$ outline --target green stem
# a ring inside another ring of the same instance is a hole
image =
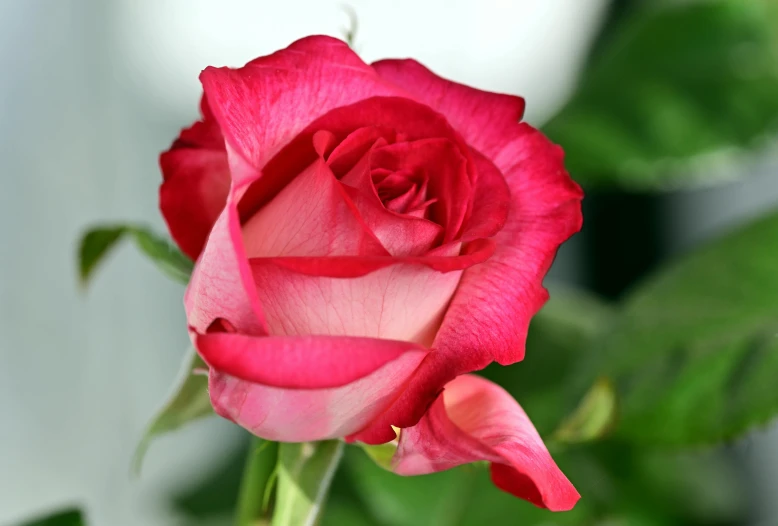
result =
[[[291,444],[287,443],[281,444],[279,450],[278,477],[278,489],[272,522],[272,526],[314,526],[320,518],[331,483],[343,453],[344,442],[337,440],[319,442]]]
[[[247,456],[237,507],[236,526],[254,526],[258,524],[264,510],[265,495],[268,490],[268,486],[276,467],[278,456],[278,444],[255,437],[251,442]]]

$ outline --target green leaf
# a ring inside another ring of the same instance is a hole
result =
[[[143,458],[152,440],[158,436],[175,430],[195,420],[214,414],[207,389],[208,382],[206,372],[208,367],[191,347],[183,360],[179,378],[175,383],[174,388],[167,401],[154,417],[145,432],[137,448],[133,462],[135,472],[139,474],[142,464]]]
[[[566,419],[553,435],[553,439],[558,442],[571,443],[590,441],[604,436],[613,425],[616,415],[616,393],[611,381],[606,378],[601,378],[593,386],[583,399],[575,412]]]
[[[82,526],[85,524],[82,513],[76,509],[70,509],[72,510],[63,511],[47,517],[38,519],[24,523],[24,526]]]
[[[767,422],[778,414],[778,390],[774,387],[778,372],[778,216],[776,212],[723,237],[669,266],[639,286],[626,300],[614,329],[593,345],[589,369],[615,380],[620,407],[620,421],[616,430],[617,436],[634,441],[684,446],[717,442],[732,438]]]
[[[122,238],[129,236],[135,241],[137,247],[156,264],[158,268],[170,277],[184,284],[188,283],[194,264],[172,244],[143,227],[127,225],[97,227],[90,230],[82,237],[78,250],[79,272],[81,283],[85,285],[99,265]]]
[[[772,0],[713,0],[704,2],[685,2],[661,8],[648,2],[621,26],[588,67],[573,98],[544,128],[548,136],[566,149],[566,166],[576,180],[587,185],[616,185],[645,189],[682,186],[710,182],[730,173],[719,173],[747,149],[765,144],[778,128],[778,20]]]
[[[278,482],[276,499],[271,526],[314,526],[320,519],[330,484],[343,454],[344,444],[340,439],[309,443],[283,443],[279,445]]]

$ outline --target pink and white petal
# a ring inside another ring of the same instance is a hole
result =
[[[221,372],[239,379],[268,386],[295,389],[317,389],[339,387],[355,381],[372,373],[405,353],[427,354],[428,349],[406,341],[401,341],[345,336],[263,336],[255,337],[226,331],[195,335],[195,347],[209,366]]]
[[[269,440],[288,442],[312,441],[343,437],[365,427],[391,403],[403,389],[423,358],[423,353],[407,352],[368,375],[346,385],[327,389],[290,389],[273,387],[241,380],[219,372],[213,367],[209,375],[209,392],[214,409],[220,415],[235,422],[256,435]]]
[[[409,341],[428,346],[436,333],[447,305],[458,284],[461,271],[442,273],[421,265],[394,264],[359,277],[337,278],[301,274],[275,264],[272,259],[253,259],[250,264],[271,335],[317,335],[352,336]]]
[[[464,375],[448,383],[443,392],[416,426],[401,430],[398,449],[393,459],[394,471],[403,475],[417,475],[435,472],[478,461],[491,462],[492,478],[498,488],[552,511],[566,511],[572,508],[581,496],[558,468],[531,422],[519,404],[501,387],[483,378],[472,375]]]
[[[184,297],[184,303],[191,335],[194,332],[204,334],[215,320],[227,320],[232,327],[239,332],[257,336],[267,334],[267,328],[255,288],[247,258],[243,247],[241,228],[235,204],[235,195],[230,195],[224,209],[218,218],[210,234],[209,239],[194,269]]]
[[[373,67],[383,78],[396,84],[409,93],[418,100],[444,115],[451,124],[463,137],[467,143],[488,157],[503,144],[504,137],[511,132],[512,127],[522,118],[525,105],[523,99],[516,96],[483,91],[442,78],[414,60],[384,60],[374,63]]]
[[[536,130],[524,124],[518,124],[512,140],[504,145],[494,158],[495,164],[504,172],[511,194],[511,207],[505,226],[494,238],[497,248],[494,255],[485,262],[466,270],[433,347],[457,361],[467,357],[474,369],[459,371],[463,373],[479,369],[494,360],[504,365],[523,360],[526,336],[530,320],[549,297],[541,282],[553,262],[558,247],[581,227],[582,221],[580,202],[583,196],[577,184],[572,181],[563,166],[563,151]]]
[[[359,211],[362,218],[366,224],[390,255],[395,257],[420,256],[428,252],[442,238],[443,228],[436,224],[423,218],[394,212],[386,209],[380,202],[376,203],[372,197],[360,191],[344,185],[346,192]]]
[[[376,96],[398,95],[402,90],[383,80],[342,41],[327,36],[312,36],[298,40],[285,49],[254,60],[239,69],[209,67],[204,70],[200,78],[212,109],[227,142],[253,167],[260,168],[316,118],[336,108]]]
[[[272,200],[251,217],[243,226],[243,236],[248,257],[311,256],[363,255],[370,256],[390,256],[365,223],[341,184],[334,176],[324,160],[319,158],[302,173],[295,178]]]

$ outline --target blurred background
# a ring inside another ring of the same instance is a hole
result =
[[[551,443],[552,451],[584,497],[574,513],[554,516],[513,501],[459,471],[402,482],[372,466],[360,452],[352,453],[337,479],[327,524],[435,525],[502,524],[776,526],[778,517],[778,428],[767,425],[778,407],[774,393],[733,390],[733,396],[750,396],[742,407],[759,407],[758,416],[732,410],[711,416],[716,433],[702,425],[688,426],[690,414],[705,413],[719,398],[662,400],[663,382],[654,382],[652,394],[678,422],[663,427],[665,413],[632,410],[645,403],[626,398],[623,426],[612,437],[597,429],[593,441],[565,439],[558,422],[575,408],[558,382],[589,388],[583,371],[602,374],[585,355],[602,319],[638,304],[629,300],[630,290],[664,265],[778,206],[778,160],[773,143],[778,117],[778,18],[769,0],[662,1],[658,0],[348,0],[259,0],[0,0],[0,395],[0,524],[14,525],[53,509],[81,507],[92,526],[229,524],[247,441],[242,431],[218,418],[205,419],[153,443],[140,477],[130,476],[131,457],[148,421],[168,393],[187,345],[181,286],[168,281],[130,247],[124,247],[97,275],[87,292],[78,286],[75,251],[80,232],[95,223],[133,221],[165,231],[157,210],[158,154],[197,116],[200,70],[209,65],[237,66],[313,32],[342,37],[352,28],[349,10],[356,14],[354,47],[365,60],[413,56],[443,76],[484,89],[519,94],[527,100],[527,120],[566,148],[570,172],[587,189],[584,230],[563,248],[547,283],[581,310],[552,306],[533,328],[526,363],[487,373],[511,390]],[[733,316],[755,310],[741,278],[766,294],[778,290],[776,282],[732,272],[725,260],[713,281],[699,283],[695,293],[726,304]],[[778,275],[769,251],[778,239],[755,236],[765,276]],[[758,313],[769,327],[778,328],[778,295],[761,298]],[[554,316],[573,320],[565,341],[543,333],[545,322]],[[617,348],[621,360],[653,342],[650,332]],[[760,368],[778,379],[774,339]],[[711,367],[686,380],[689,386],[719,374]],[[722,259],[745,251],[744,244],[722,245]],[[687,363],[671,356],[654,367],[685,368]],[[738,292],[731,302],[718,294],[724,285]],[[658,310],[686,300],[669,296]]]

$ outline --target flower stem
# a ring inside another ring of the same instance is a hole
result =
[[[343,454],[344,442],[337,440],[319,442],[305,443],[281,443],[279,449],[278,476],[278,489],[271,526],[314,526],[321,516],[330,485]]]
[[[258,524],[265,510],[266,497],[277,464],[278,456],[278,443],[254,437],[249,448],[237,505],[236,526],[254,526]]]

